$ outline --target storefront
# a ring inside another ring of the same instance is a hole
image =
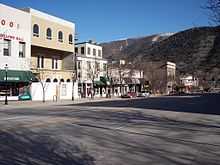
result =
[[[9,70],[7,72],[7,76],[5,70],[0,70],[0,100],[4,100],[7,93],[7,95],[9,100],[31,100],[30,92],[30,88],[31,82],[35,80],[35,78],[31,71],[27,71]]]

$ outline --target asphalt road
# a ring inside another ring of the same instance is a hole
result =
[[[220,115],[220,94],[211,94],[207,95],[158,97],[143,99],[129,99],[76,104],[70,104],[36,105],[19,106],[15,104],[12,106],[0,106],[0,165],[62,165],[135,165],[158,164],[168,165],[177,164],[183,165],[194,164],[219,164],[220,160]]]

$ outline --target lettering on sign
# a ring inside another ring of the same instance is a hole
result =
[[[8,21],[4,19],[0,19],[0,25],[3,26],[7,26],[11,28],[13,28],[15,24],[16,23],[12,21]],[[18,25],[17,26],[18,28]]]
[[[20,37],[11,35],[4,34],[0,33],[0,39],[6,39],[13,40],[24,41],[24,39]]]

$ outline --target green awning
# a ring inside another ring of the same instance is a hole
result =
[[[96,86],[105,86],[105,84],[101,81],[95,81],[94,84]]]
[[[101,80],[104,84],[105,85],[110,85],[110,81],[108,77],[106,77],[100,76],[100,82]]]
[[[33,81],[36,79],[32,72],[30,71],[24,71],[12,70],[8,70],[7,73],[7,78],[8,82],[27,82],[25,83]],[[6,80],[6,71],[4,70],[0,70],[0,82],[5,82]]]

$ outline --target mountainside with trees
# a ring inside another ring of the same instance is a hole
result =
[[[140,66],[140,62],[143,65],[150,61],[169,61],[177,63],[177,72],[184,74],[193,74],[199,77],[210,79],[216,78],[220,79],[220,26],[216,27],[202,27],[194,28],[179,32],[174,34],[164,35],[155,35],[147,37],[136,39],[130,39],[118,41],[107,43],[102,44],[104,52],[103,55],[108,59],[124,59]]]

